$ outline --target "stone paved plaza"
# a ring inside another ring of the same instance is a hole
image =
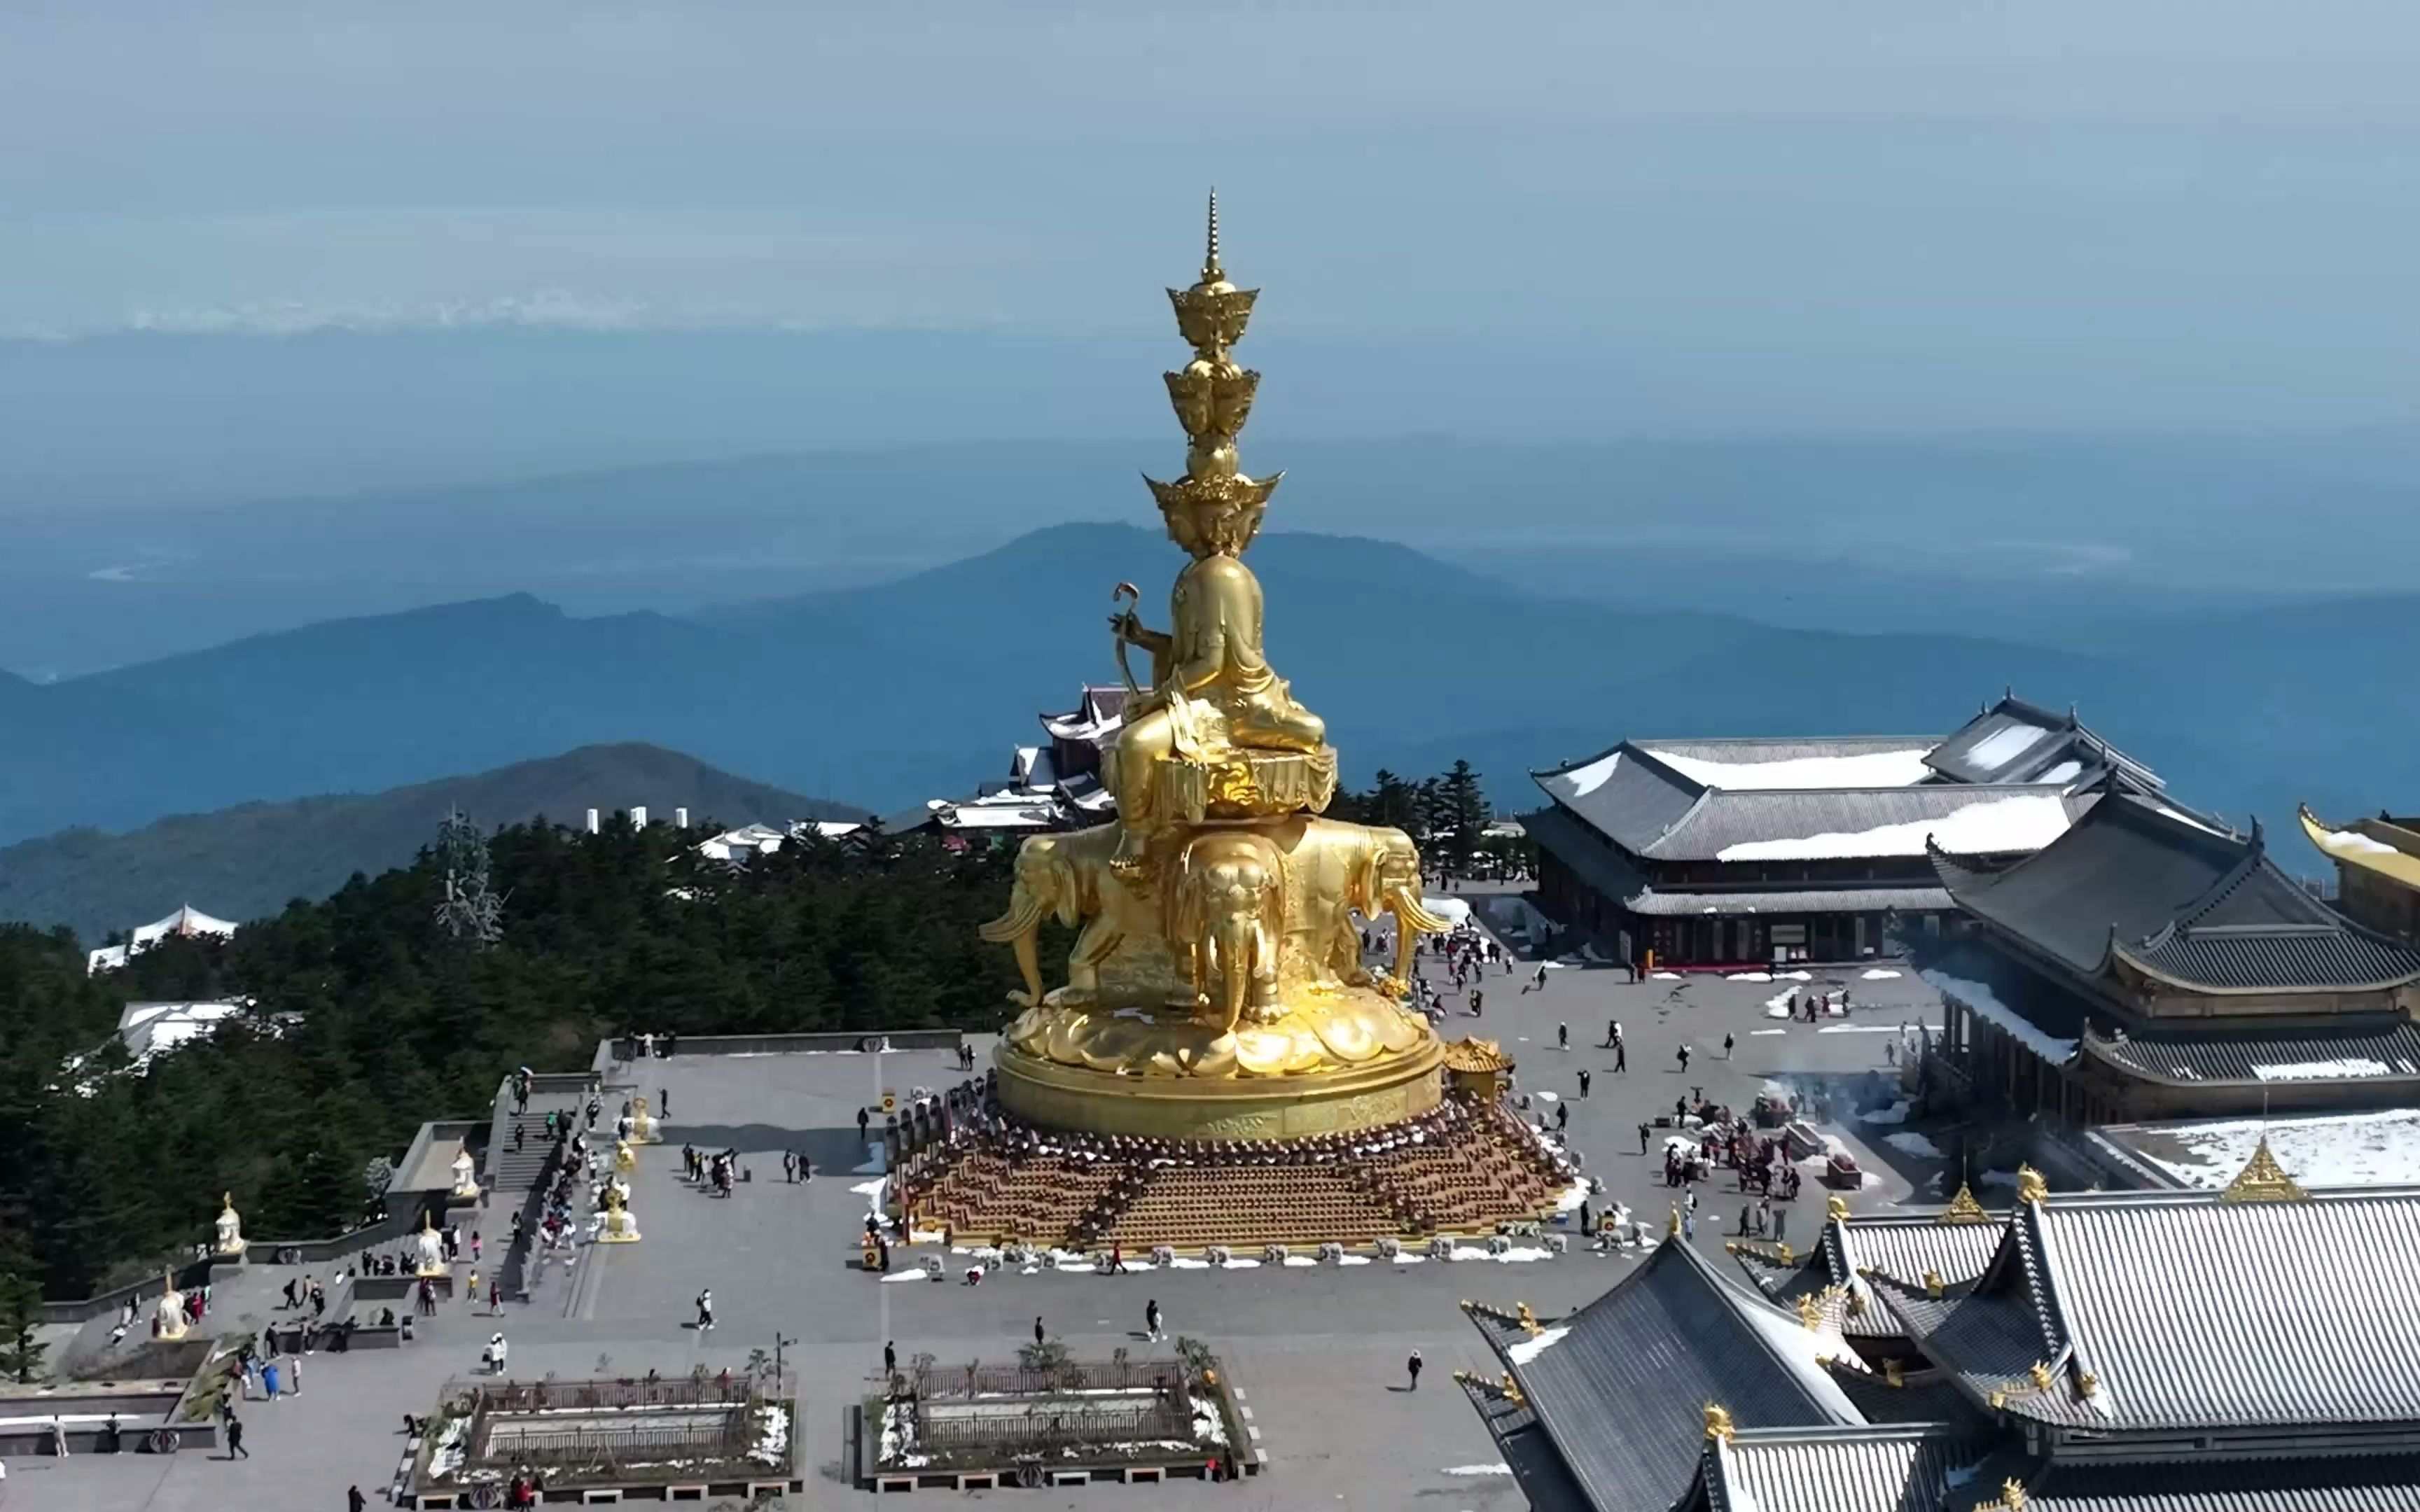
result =
[[[1170,1334],[1201,1335],[1221,1352],[1253,1412],[1270,1462],[1264,1478],[1238,1486],[1182,1483],[979,1493],[1039,1506],[1413,1506],[1511,1512],[1526,1504],[1450,1372],[1493,1362],[1455,1303],[1467,1297],[1559,1312],[1588,1301],[1628,1272],[1635,1258],[1576,1252],[1559,1260],[1233,1271],[997,1273],[982,1286],[878,1280],[858,1269],[856,1242],[875,1169],[853,1123],[861,1104],[957,1079],[947,1051],[659,1059],[637,1068],[644,1088],[669,1092],[668,1144],[644,1149],[631,1205],[645,1236],[640,1244],[589,1248],[570,1272],[551,1268],[499,1323],[453,1304],[408,1350],[311,1357],[297,1397],[243,1408],[252,1459],[234,1463],[196,1456],[11,1459],[7,1486],[9,1512],[342,1509],[349,1484],[381,1501],[403,1451],[402,1415],[428,1412],[444,1379],[473,1372],[489,1332],[506,1331],[516,1377],[741,1369],[752,1349],[782,1347],[800,1398],[805,1506],[861,1502],[843,1465],[843,1410],[878,1368],[883,1340],[950,1362],[1011,1362],[1038,1317],[1081,1358],[1156,1350],[1140,1336],[1146,1300],[1160,1302]],[[1867,981],[1859,969],[1817,973],[1815,981],[1625,980],[1619,970],[1554,968],[1543,992],[1519,992],[1533,967],[1488,976],[1484,1018],[1452,1017],[1446,1030],[1496,1038],[1518,1061],[1521,1090],[1573,1100],[1569,1135],[1610,1196],[1659,1220],[1670,1203],[1658,1159],[1640,1159],[1636,1125],[1690,1088],[1744,1108],[1768,1075],[1838,1076],[1844,1088],[1885,1070],[1884,1026],[1939,1022],[1938,1004],[1912,975]],[[1853,1121],[1830,1126],[1878,1177],[1851,1204],[1862,1211],[1900,1200],[1936,1173],[1874,1142]],[[753,1178],[723,1201],[687,1187],[677,1174],[682,1142],[739,1149]],[[1861,1007],[1847,1023],[1781,1025],[1763,1011],[1777,991],[1846,984]],[[266,1312],[288,1272],[262,1266],[218,1290],[220,1327]],[[1720,1181],[1704,1188],[1696,1243],[1717,1250],[1739,1208]],[[1792,1237],[1814,1231],[1824,1191],[1810,1179],[1792,1214]],[[781,1150],[807,1149],[817,1176],[802,1187],[782,1182]],[[703,1338],[690,1327],[694,1294],[714,1288],[718,1326]],[[1626,1076],[1599,1044],[1617,1015],[1631,1046]],[[1417,1347],[1428,1368],[1418,1394],[1404,1390],[1405,1356]],[[1594,1071],[1592,1096],[1578,1100],[1575,1071]],[[926,1252],[901,1249],[892,1264],[904,1271]],[[1555,1048],[1557,1024],[1570,1024],[1574,1048]],[[1682,1042],[1694,1052],[1686,1077],[1674,1063]],[[1734,1058],[1721,1058],[1726,1031],[1738,1037]]]

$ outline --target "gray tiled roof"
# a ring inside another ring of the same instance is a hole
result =
[[[1589,1500],[1531,1410],[1501,1396],[1489,1384],[1464,1381],[1463,1388],[1481,1416],[1533,1512],[1594,1512]]]
[[[1854,836],[1891,827],[1936,824],[1976,804],[2056,794],[2037,784],[1996,787],[1941,782],[1879,787],[1736,789],[1705,786],[1663,762],[1638,742],[1626,742],[1596,759],[1532,776],[1558,806],[1636,856],[1657,860],[1715,860],[1727,848],[1757,841],[1824,836]],[[1730,746],[1753,744],[1768,753],[1778,745],[1782,759],[1821,758],[1907,748],[1908,740],[1658,743],[1658,749],[1715,759]],[[2068,801],[2071,820],[2092,804],[2092,795],[2077,795]],[[1914,856],[1913,848],[1881,853]]]
[[[2420,1458],[2387,1456],[2176,1461],[2109,1466],[2048,1465],[2028,1479],[2027,1512],[2420,1512]],[[1974,1487],[1978,1491],[1996,1491],[1996,1483]]]
[[[2248,839],[2218,831],[2167,805],[2121,793],[2107,795],[2064,835],[2033,856],[1993,870],[1935,854],[1935,870],[1959,906],[2084,977],[2100,976],[2119,956],[2158,976],[2216,991],[2266,987],[2371,987],[2420,979],[2420,951],[2367,931],[2338,915],[2275,867],[2257,831]]]
[[[1840,1232],[1837,1245],[1849,1274],[1862,1274],[1867,1269],[1920,1287],[1928,1270],[1938,1273],[1952,1287],[1975,1279],[1987,1267],[1999,1246],[2001,1223],[1941,1223],[1935,1215],[1900,1217],[1853,1217],[1842,1224],[1830,1226]]]
[[[1619,901],[1634,913],[1651,917],[1728,916],[1809,913],[1948,912],[1954,905],[1947,891],[1938,887],[1846,886],[1836,887],[1776,885],[1771,889],[1746,888],[1714,891],[1667,891],[1652,887],[1639,868],[1568,811],[1553,807],[1520,816],[1531,837],[1597,892]]]
[[[2321,1032],[2304,1026],[2260,1033],[2213,1033],[2188,1026],[2160,1033],[2128,1032],[2121,1038],[2087,1033],[2083,1042],[2092,1054],[2146,1079],[2186,1085],[2234,1082],[2277,1087],[2353,1079],[2379,1089],[2393,1082],[2420,1079],[2420,1027],[2404,1019],[2383,1022],[2372,1016]],[[2288,1073],[2297,1068],[2307,1068],[2301,1075]]]
[[[1552,1321],[1540,1339],[1481,1313],[1473,1316],[1581,1486],[1598,1508],[1667,1506],[1687,1488],[1697,1468],[1703,1403],[1720,1402],[1742,1427],[1801,1427],[1855,1421],[1856,1412],[1827,1374],[1776,1349],[1771,1330],[1800,1328],[1797,1320],[1724,1283],[1689,1242],[1672,1237],[1605,1294],[1575,1313]]]
[[[1825,853],[1844,856],[1915,856],[1921,840],[1901,841],[1893,836],[1856,843],[1845,838],[1945,823],[1963,810],[2017,798],[2063,803],[2070,823],[2094,804],[2095,795],[2060,795],[2039,786],[1982,786],[1961,784],[1923,784],[1905,787],[1756,791],[1712,790],[1641,855],[1659,860],[1720,859],[1722,851],[1758,841],[1817,837],[1844,837]]]
[[[1953,1473],[1984,1458],[1987,1449],[1967,1431],[1939,1427],[1867,1428],[1737,1433],[1728,1445],[1706,1447],[1701,1473],[1709,1506],[1722,1512],[1927,1512],[1938,1506]]]
[[[1905,1319],[1928,1354],[1964,1375],[1979,1394],[2018,1381],[2037,1360],[2054,1367],[2049,1390],[2011,1392],[2007,1412],[2093,1431],[2420,1424],[2420,1251],[2410,1239],[2420,1227],[2420,1191],[2354,1189],[2283,1203],[2229,1203],[2204,1192],[2059,1196],[2014,1214],[1998,1257],[1969,1294],[1929,1305],[1885,1283],[1876,1289]],[[2089,1397],[2076,1388],[2077,1374],[2088,1370],[2099,1381]]]
[[[1925,764],[1953,781],[1984,783],[2038,781],[2052,773],[2072,768],[2063,779],[2071,786],[2086,786],[2115,772],[2125,788],[2139,792],[2156,791],[2162,784],[2155,773],[2109,746],[2097,733],[2078,722],[2072,711],[2062,715],[2010,696],[1985,709],[1942,743],[1929,755]]]
[[[1625,742],[1594,758],[1561,768],[1533,774],[1533,779],[1554,802],[1633,854],[1645,852],[1699,801],[1705,790]]]

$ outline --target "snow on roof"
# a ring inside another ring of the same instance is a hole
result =
[[[1610,778],[1620,762],[1621,750],[1618,748],[1606,755],[1562,774],[1572,796],[1584,796],[1599,788]]]
[[[1829,833],[1744,841],[1720,849],[1715,857],[1721,861],[1784,860],[1885,856],[1916,856],[1925,854],[1927,839],[1947,854],[1978,856],[2037,852],[2066,832],[2071,823],[2064,797],[2054,792],[2011,795],[2002,792],[1941,816],[1892,824],[1853,833]]]
[[[1932,774],[1924,763],[1933,747],[1927,745],[1838,755],[1792,757],[1761,761],[1753,759],[1755,747],[1744,744],[1737,748],[1739,759],[1722,760],[1679,753],[1673,747],[1641,743],[1639,748],[1691,780],[1707,787],[1746,791],[1914,786]],[[1612,771],[1613,757],[1584,770],[1603,764],[1608,777]],[[1602,783],[1602,776],[1587,787]]]
[[[1995,771],[2013,762],[2045,738],[2057,732],[2032,722],[2013,720],[1977,743],[1966,754],[1966,759],[1977,766]]]
[[[1953,999],[2007,1032],[2049,1063],[2061,1065],[2074,1057],[2079,1046],[2076,1040],[2053,1037],[2024,1016],[2002,1002],[1988,984],[1926,967],[1916,974],[1947,999]]]
[[[2264,1132],[2276,1162],[2304,1187],[2394,1186],[2420,1185],[2420,1109],[2403,1108],[2347,1115],[2149,1124],[2128,1128],[2121,1137],[2128,1148],[2190,1187],[2206,1191],[2223,1189],[2244,1167]]]
[[[138,928],[133,932],[132,942],[137,949],[172,935],[180,936],[211,935],[223,938],[232,936],[238,930],[238,924],[204,914],[186,903],[166,918]]]
[[[186,903],[166,918],[134,928],[127,945],[97,948],[87,953],[87,975],[122,968],[132,955],[166,938],[207,936],[228,939],[238,931],[239,924],[205,914]]]

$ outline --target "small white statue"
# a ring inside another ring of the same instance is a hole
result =
[[[457,1199],[476,1200],[480,1191],[477,1180],[474,1161],[465,1147],[458,1151],[451,1166],[453,1177],[452,1196]]]
[[[175,1285],[172,1274],[163,1271],[163,1290],[155,1309],[153,1328],[154,1337],[165,1341],[180,1341],[189,1330],[183,1296]]]
[[[424,1277],[448,1274],[450,1270],[445,1257],[442,1235],[434,1228],[430,1215],[424,1211],[424,1227],[414,1237],[416,1248],[416,1274]]]
[[[240,1230],[240,1216],[232,1205],[231,1192],[223,1195],[223,1210],[215,1221],[215,1255],[227,1257],[240,1257],[248,1247]]]

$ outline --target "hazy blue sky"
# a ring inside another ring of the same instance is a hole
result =
[[[1237,274],[1269,284],[1269,339],[1387,354],[1337,378],[1387,391],[1353,408],[1448,428],[1467,408],[1403,347],[1423,342],[1440,365],[1479,351],[1517,399],[1527,361],[1550,430],[2288,427],[2406,423],[2420,399],[2420,8],[2408,0],[1643,5],[1290,4],[274,5],[14,2],[0,8],[0,332],[28,335],[534,323],[593,327],[988,327],[1090,341],[1168,340],[1155,285],[1187,273],[1202,186],[1221,186]],[[1600,407],[1587,392],[1595,363],[1621,380]],[[1271,423],[1318,430],[1315,402]]]

